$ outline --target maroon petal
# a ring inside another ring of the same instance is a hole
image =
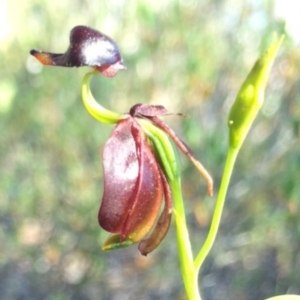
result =
[[[169,114],[165,107],[161,105],[157,105],[139,104],[135,104],[130,110],[130,115],[134,117],[139,116],[151,117],[158,116],[162,116],[167,115]]]
[[[35,50],[31,50],[30,54],[36,57],[42,64],[47,65],[69,67],[89,66],[93,67],[106,76],[111,77],[115,75],[120,70],[125,68],[117,44],[112,39],[100,32],[89,27],[83,26],[75,26],[70,33],[70,45],[65,54],[57,54]]]
[[[140,126],[135,122],[133,121],[132,132],[136,145],[139,168],[138,180],[131,201],[128,215],[124,224],[121,235],[121,239],[126,239],[128,236],[132,241],[137,242],[143,238],[149,233],[156,221],[161,206],[163,195],[163,184],[160,169],[152,149],[149,144]]]
[[[111,65],[107,64],[101,65],[103,66],[95,67],[96,71],[97,70],[102,74],[107,77],[112,77],[116,75],[119,70],[125,69],[125,65],[124,67],[123,62],[119,61],[121,62],[117,62]]]
[[[113,233],[120,233],[120,243],[128,239],[134,242],[138,242],[150,232],[157,219],[164,193],[164,189],[161,171],[153,152],[141,128],[131,117],[118,123],[111,137],[105,145],[103,152],[104,184],[104,193],[98,217],[100,226],[106,230]]]
[[[165,204],[164,209],[153,231],[150,235],[146,240],[141,241],[138,248],[142,255],[148,256],[146,255],[151,252],[158,247],[158,246],[164,238],[168,231],[171,222],[172,212],[172,208],[171,193],[169,185],[162,171],[161,170],[162,180],[163,178],[164,194]]]
[[[115,233],[119,233],[121,232],[124,221],[128,214],[128,206],[137,182],[139,171],[135,142],[131,133],[132,119],[128,118],[119,122],[113,132],[111,137],[106,143],[103,150],[104,187],[104,193],[98,217],[99,223],[101,227],[109,232]]]

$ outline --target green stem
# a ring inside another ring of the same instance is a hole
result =
[[[278,40],[276,35],[274,35],[272,43],[265,53],[259,58],[245,80],[240,89],[233,105],[230,111],[228,121],[230,137],[229,140],[229,147],[223,175],[220,189],[219,191],[211,225],[208,235],[204,244],[197,256],[194,262],[194,267],[198,272],[211,249],[215,240],[218,230],[225,201],[226,195],[236,158],[247,134],[254,120],[264,101],[264,92],[274,58],[285,36],[283,36]]]
[[[173,211],[175,217],[177,241],[180,266],[182,276],[186,292],[189,300],[201,300],[198,285],[198,271],[194,268],[193,257],[189,235],[186,222],[181,186],[181,182],[177,152],[167,134],[147,120],[140,119],[139,121],[146,133],[153,143],[160,157],[163,169],[164,169],[171,187],[174,205]]]
[[[211,226],[207,237],[205,242],[197,256],[194,262],[194,267],[199,273],[200,268],[211,249],[215,240],[217,234],[221,219],[223,209],[225,201],[226,195],[233,169],[240,147],[235,148],[229,147],[225,165],[221,184],[216,203],[215,209],[213,215]]]
[[[174,211],[176,227],[177,242],[181,272],[187,296],[189,300],[202,300],[199,293],[198,282],[198,273],[194,266],[193,261],[193,257],[189,235],[186,223],[185,214],[182,195],[180,177],[177,177],[174,181],[170,182],[173,197],[174,205]]]
[[[99,104],[94,98],[90,90],[90,80],[93,75],[97,74],[97,72],[89,72],[83,77],[81,92],[82,90],[82,98],[85,106],[89,113],[96,119],[103,123],[110,124],[116,123],[125,117],[121,115],[106,109]]]

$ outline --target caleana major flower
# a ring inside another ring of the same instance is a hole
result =
[[[111,136],[103,147],[104,192],[98,216],[99,224],[111,234],[103,246],[102,250],[110,250],[138,243],[140,252],[145,255],[154,250],[161,242],[167,233],[171,220],[172,212],[175,216],[178,251],[181,272],[188,299],[200,299],[198,284],[198,278],[199,271],[213,244],[218,231],[227,190],[236,158],[250,127],[264,100],[264,91],[271,67],[276,54],[283,40],[283,35],[278,41],[275,35],[272,43],[268,49],[258,60],[244,82],[231,109],[228,120],[229,132],[229,146],[221,184],[216,203],[209,232],[204,244],[194,259],[185,218],[183,199],[181,191],[180,175],[175,145],[189,158],[207,182],[209,196],[213,193],[212,179],[200,162],[196,160],[190,149],[177,136],[159,117],[168,114],[164,106],[139,104],[132,107],[128,114],[121,115],[106,109],[96,102],[92,95],[89,85],[90,78],[98,72],[106,76],[111,77],[124,67],[117,45],[110,38],[95,30],[85,26],[77,26],[71,32],[69,49],[63,54],[56,54],[34,50],[30,51],[42,64],[69,67],[90,66],[96,70],[85,75],[82,85],[82,96],[84,104],[90,114],[102,123],[117,124]],[[165,207],[160,210],[163,202]]]
[[[155,128],[172,139],[177,146],[192,160],[197,161],[189,149],[164,122],[157,117],[169,114],[163,106],[157,105],[136,104],[117,124],[110,138],[106,143],[103,150],[104,192],[98,218],[100,226],[112,234],[101,249],[108,250],[123,247],[139,242],[139,249],[142,254],[146,255],[157,247],[166,235],[170,224],[172,212],[172,195],[169,183],[172,177],[166,168],[166,163],[162,160],[168,160],[166,153],[161,156],[161,152],[153,140],[151,129]],[[158,217],[163,200],[165,205],[160,216]],[[170,162],[178,168],[177,161]],[[212,186],[209,186],[209,193],[212,194]],[[171,170],[171,174],[175,172]]]
[[[158,117],[170,114],[162,105],[156,105],[138,104],[132,107],[128,114],[121,115],[106,109],[93,99],[89,86],[90,77],[98,72],[105,76],[112,77],[120,70],[125,68],[118,48],[115,42],[104,34],[85,26],[77,26],[71,31],[69,49],[63,54],[56,54],[32,49],[30,53],[45,65],[69,67],[89,66],[96,70],[84,76],[82,87],[82,96],[84,104],[91,115],[101,122],[116,125],[111,136],[104,146],[102,158],[104,174],[104,191],[98,217],[99,225],[111,234],[103,246],[102,250],[111,250],[139,243],[139,250],[144,256],[152,251],[159,245],[166,235],[170,225],[172,213],[172,194],[176,188],[174,182],[180,179],[178,162],[174,144],[189,158],[207,182],[209,196],[213,191],[211,177],[202,165],[194,156],[192,152],[167,124]],[[164,207],[161,213],[161,207],[164,202]]]
[[[144,113],[152,110],[153,106],[146,106],[146,110],[140,114],[139,109],[140,106],[135,106],[126,117],[118,122],[111,136],[104,146],[103,153],[104,185],[104,192],[98,218],[100,226],[107,231],[115,234],[110,237],[102,248],[103,250],[107,250],[130,245],[134,243],[140,242],[139,247],[140,252],[145,255],[157,247],[166,234],[170,225],[172,208],[170,187],[154,149],[138,120],[140,118],[147,118]],[[163,200],[164,200],[164,208],[158,220],[157,220]],[[150,234],[145,240],[144,238],[150,233]]]

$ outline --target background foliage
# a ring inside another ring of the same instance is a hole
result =
[[[255,300],[286,293],[300,293],[300,224],[299,220],[300,202],[300,155],[299,148],[300,101],[299,66],[300,61],[299,36],[294,35],[292,17],[300,3],[289,1],[278,1],[192,0],[128,1],[42,0],[16,1],[0,0],[0,273],[0,293],[3,300],[26,299],[66,300],[113,299],[184,299],[178,265],[174,227],[162,244],[153,254],[144,259],[135,247],[102,254],[99,249],[107,235],[98,227],[97,216],[102,190],[100,150],[113,128],[99,123],[89,116],[81,103],[80,90],[81,80],[87,69],[44,68],[28,54],[31,48],[63,53],[67,48],[69,31],[76,25],[88,25],[108,34],[119,44],[127,69],[112,80],[100,76],[93,80],[93,91],[101,104],[119,112],[126,112],[133,104],[142,102],[163,105],[171,111],[186,113],[190,118],[166,117],[166,121],[182,136],[210,171],[215,180],[215,191],[218,188],[227,149],[227,135],[226,120],[229,108],[240,85],[260,52],[265,48],[273,31],[283,32],[284,9],[290,10],[287,20],[288,36],[275,63],[267,91],[265,104],[241,151],[232,181],[218,238],[200,276],[203,298],[212,300],[223,299]],[[205,185],[187,161],[182,157],[183,186],[191,238],[196,250],[200,247],[208,231],[214,200],[205,196]]]

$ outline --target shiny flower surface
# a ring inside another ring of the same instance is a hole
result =
[[[106,143],[103,150],[104,188],[104,193],[98,216],[100,226],[107,231],[112,233],[101,249],[110,250],[128,246],[139,241],[139,251],[145,256],[159,245],[167,233],[171,221],[172,205],[172,199],[170,184],[172,176],[176,176],[174,169],[171,165],[166,165],[166,151],[158,148],[153,139],[153,135],[157,134],[157,130],[172,139],[177,146],[193,163],[208,183],[208,194],[212,196],[212,179],[206,175],[206,171],[194,157],[191,151],[159,117],[169,114],[163,106],[157,105],[137,104],[131,108],[129,113],[119,120],[110,138]],[[158,216],[164,198],[164,208],[159,218]],[[171,164],[176,168],[177,162],[172,160]],[[148,128],[157,128],[151,134]]]
[[[62,54],[51,53],[37,50],[31,50],[29,53],[39,60],[42,64],[46,65],[68,67],[73,67],[88,66],[92,67],[108,78],[116,75],[119,70],[125,69],[122,58],[117,45],[111,38],[96,30],[86,26],[75,26],[70,33],[70,45],[66,52]]]
[[[98,72],[105,76],[112,77],[121,69],[125,69],[117,44],[111,39],[98,31],[85,26],[77,26],[70,32],[70,46],[64,54],[57,54],[34,50],[29,52],[44,65],[53,66],[71,67],[90,66],[96,70],[85,75],[82,84],[82,96],[84,104],[89,113],[99,121],[108,124],[116,124],[115,129],[103,149],[104,191],[98,216],[98,220],[101,227],[112,234],[103,245],[102,250],[112,250],[138,243],[141,254],[146,255],[155,249],[161,243],[168,231],[172,215],[172,193],[175,199],[180,187],[180,173],[175,149],[172,141],[191,161],[206,181],[209,195],[213,194],[213,184],[212,179],[206,170],[196,158],[186,144],[180,140],[172,129],[158,117],[170,114],[163,106],[159,105],[138,104],[132,107],[128,114],[122,115],[106,109],[95,100],[90,90],[89,83],[91,77]],[[164,203],[164,208],[160,209]]]
[[[135,110],[131,110],[131,115],[118,123],[111,136],[105,145],[103,151],[104,185],[104,192],[98,218],[100,226],[107,231],[116,234],[109,238],[103,247],[103,250],[113,249],[117,247],[128,246],[128,244],[139,242],[146,237],[139,245],[139,249],[142,254],[146,255],[157,247],[167,233],[171,219],[171,213],[172,209],[170,188],[163,171],[158,161],[155,153],[148,139],[138,121],[138,117],[134,117]],[[163,211],[158,219],[159,214],[163,198],[165,203]],[[147,106],[150,112],[152,106]]]

